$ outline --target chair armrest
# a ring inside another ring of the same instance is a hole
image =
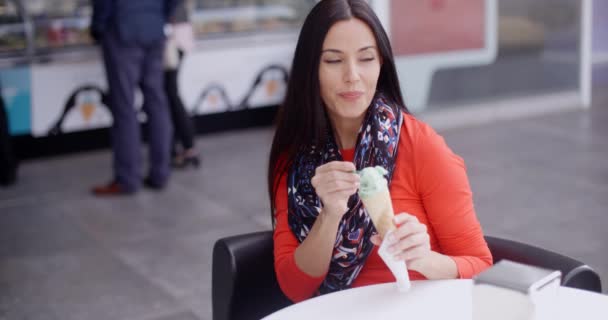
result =
[[[569,287],[583,289],[601,293],[601,281],[599,276],[592,268],[577,260],[557,253],[549,250],[515,241],[489,236],[484,236],[487,242],[493,257],[495,263],[503,259],[554,270],[560,270],[562,273],[562,285]]]

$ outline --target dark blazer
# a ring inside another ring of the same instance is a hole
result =
[[[98,40],[109,33],[114,32],[124,42],[129,44],[146,45],[154,43],[164,38],[164,26],[176,5],[183,0],[93,0],[93,14],[91,26],[91,32]]]

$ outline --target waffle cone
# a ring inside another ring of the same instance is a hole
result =
[[[370,216],[375,227],[379,234],[384,238],[389,231],[397,228],[393,222],[394,213],[389,191],[385,189],[385,191],[377,193],[369,197],[361,197],[361,200]]]

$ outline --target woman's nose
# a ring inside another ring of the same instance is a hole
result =
[[[356,63],[352,62],[351,62],[347,64],[344,72],[344,78],[345,82],[350,83],[360,80],[360,78],[358,70]]]

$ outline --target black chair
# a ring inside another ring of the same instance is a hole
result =
[[[271,230],[218,239],[214,246],[213,253],[212,280],[212,311],[214,320],[241,320],[254,319],[258,320],[275,311],[292,304],[283,294],[278,285],[274,269],[273,246],[273,239]]]
[[[602,289],[600,277],[592,268],[578,260],[544,249],[519,242],[490,236],[484,236],[487,242],[494,259],[494,263],[504,259],[554,270],[560,270],[562,274],[562,286],[576,288],[601,293]]]
[[[291,304],[279,288],[274,271],[272,231],[264,231],[219,239],[215,244],[213,252],[212,283],[212,304],[213,320],[236,320],[259,319],[273,312]],[[577,260],[537,247],[518,242],[490,236],[485,236],[486,240],[494,258],[494,262],[506,259],[522,263],[562,271],[562,285],[601,293],[601,283],[598,274],[588,266]]]

